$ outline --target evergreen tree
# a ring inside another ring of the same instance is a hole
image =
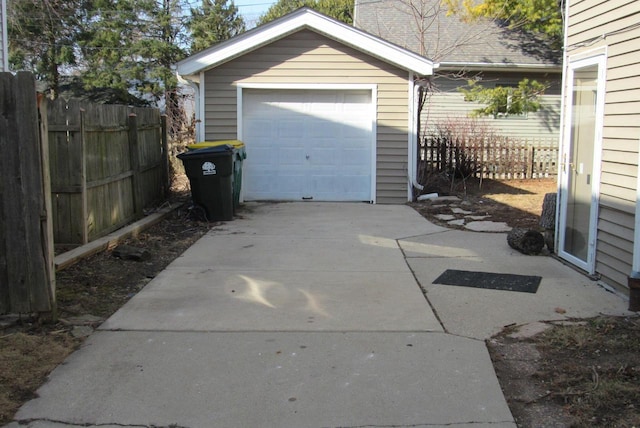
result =
[[[265,14],[260,17],[257,25],[261,25],[276,19],[302,7],[308,7],[348,24],[352,24],[353,20],[354,0],[279,0],[269,8]]]
[[[182,22],[180,3],[176,0],[95,0],[94,6],[88,18],[80,43],[85,61],[82,74],[82,78],[86,88],[108,87],[128,90],[157,102],[166,92],[174,90],[178,82],[170,67],[185,56],[183,38],[186,32]]]
[[[78,60],[78,53],[75,48],[79,25],[84,18],[85,0],[13,0],[8,2],[8,20],[9,58],[12,69],[31,71],[40,79],[46,82],[53,98],[58,95],[61,75],[76,65]]]
[[[517,87],[509,87],[497,86],[494,88],[487,88],[480,85],[474,80],[468,81],[468,86],[459,88],[459,91],[465,95],[465,101],[476,102],[484,105],[472,111],[472,116],[491,116],[496,117],[500,116],[521,115],[525,115],[530,112],[537,112],[541,107],[539,98],[547,88],[544,84],[525,78],[519,82]]]
[[[238,14],[238,10],[233,1],[223,0],[203,0],[201,7],[195,8],[191,8],[191,18],[188,25],[191,32],[191,52],[197,52],[209,47],[217,43],[228,39],[245,31],[245,23],[243,18]]]

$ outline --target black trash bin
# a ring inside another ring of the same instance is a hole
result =
[[[196,150],[223,145],[228,145],[233,147],[235,151],[233,158],[234,162],[233,167],[233,180],[232,178],[233,188],[234,214],[240,204],[240,197],[242,181],[242,171],[243,161],[247,158],[245,144],[239,140],[220,140],[218,141],[204,141],[186,146],[188,150]]]
[[[184,166],[186,174],[190,182],[193,201],[204,209],[208,221],[225,220],[233,220],[234,208],[234,200],[233,181],[235,148],[229,145],[219,145],[217,146],[190,151],[178,155]]]

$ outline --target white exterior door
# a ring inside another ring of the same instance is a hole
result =
[[[568,87],[565,113],[560,195],[558,255],[590,273],[594,273],[595,267],[596,235],[600,172],[600,158],[602,135],[602,122],[604,106],[604,56],[598,56],[569,63],[567,82]]]
[[[244,164],[243,200],[304,200],[327,201],[372,201],[374,173],[373,161],[375,140],[373,129],[375,117],[371,90],[246,89],[242,89],[242,139],[246,145],[247,157]]]

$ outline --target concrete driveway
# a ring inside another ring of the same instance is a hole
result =
[[[39,397],[25,404],[15,418],[29,427],[109,426],[202,427],[392,427],[404,426],[515,427],[484,344],[484,336],[510,317],[482,317],[478,314],[497,311],[480,292],[459,287],[434,288],[430,282],[448,266],[482,262],[482,239],[495,239],[487,234],[471,234],[471,240],[429,223],[407,206],[322,203],[292,203],[288,204],[248,204],[241,218],[212,230],[174,262],[95,332],[82,348],[51,374],[50,381],[38,391]],[[423,288],[431,297],[448,334],[423,293]],[[479,298],[483,306],[472,305]]]

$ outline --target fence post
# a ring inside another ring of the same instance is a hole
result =
[[[535,149],[533,145],[530,145],[528,149],[528,154],[530,161],[529,160],[530,168],[528,176],[530,178],[534,178],[535,168]]]
[[[141,218],[143,215],[142,198],[140,192],[140,176],[138,138],[137,117],[135,113],[130,113],[128,117],[128,124],[129,146],[132,175],[132,180],[134,209],[136,217]]]
[[[48,152],[41,145],[35,79],[31,73],[19,72],[15,77],[9,73],[0,73],[0,97],[4,102],[0,102],[0,146],[3,150],[0,162],[0,246],[3,255],[0,259],[0,313],[28,313],[33,312],[48,313],[54,317],[53,271],[46,268],[53,263],[52,247],[44,241],[49,232],[42,228],[48,224],[51,212],[47,210],[47,197],[44,193],[46,179],[42,156]]]
[[[81,199],[82,227],[81,234],[82,244],[87,244],[89,241],[88,207],[87,172],[87,166],[86,134],[85,130],[86,110],[80,106],[79,110],[80,120],[80,141],[81,155],[80,162],[81,160],[80,185]]]
[[[53,321],[57,321],[56,279],[55,276],[55,257],[53,225],[53,214],[50,171],[47,102],[46,96],[38,95],[38,108],[40,131],[40,148],[42,163],[42,180],[43,202],[44,213],[41,217],[41,239],[45,257],[45,265],[46,275],[49,280],[49,296],[51,308],[51,317]]]
[[[170,191],[171,186],[171,182],[169,174],[169,153],[168,149],[167,126],[167,115],[163,114],[161,117],[161,132],[162,154],[162,160],[161,158],[162,166],[163,194],[165,198],[168,198]]]

